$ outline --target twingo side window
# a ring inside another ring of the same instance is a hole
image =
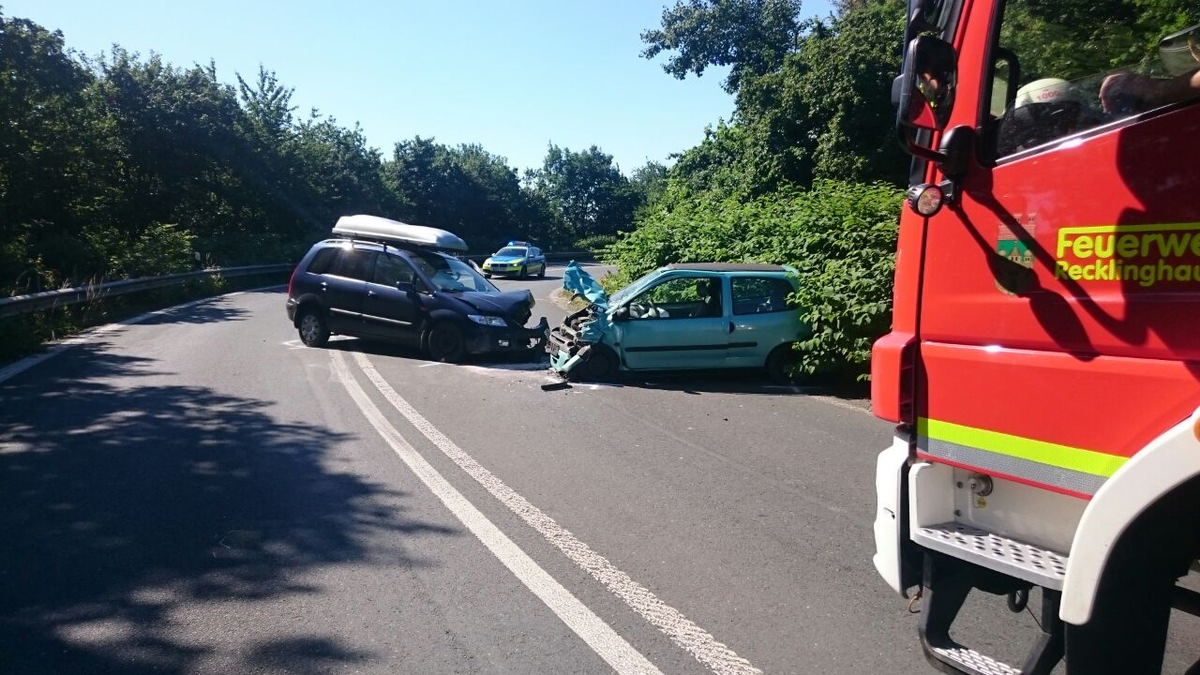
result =
[[[1152,6],[1137,0],[1099,0],[1099,4],[1045,0],[1009,0],[1005,5],[994,55],[991,82],[991,134],[997,158],[1028,151],[1111,122],[1200,95],[1198,90],[1187,87],[1185,81],[1200,68],[1200,11],[1193,1],[1169,0]]]
[[[779,277],[736,277],[730,280],[734,315],[742,315],[779,312],[789,310],[787,298],[794,290],[790,282]]]
[[[722,297],[721,277],[677,277],[660,283],[644,292],[629,304],[630,317],[634,319],[680,319],[720,317],[723,313],[721,298]]]

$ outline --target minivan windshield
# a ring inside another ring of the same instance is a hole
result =
[[[500,290],[477,272],[468,264],[456,258],[432,252],[413,252],[412,258],[414,263],[432,283],[436,290],[455,292],[470,291],[490,293],[496,293]]]

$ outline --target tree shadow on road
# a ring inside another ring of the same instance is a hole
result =
[[[454,535],[458,532],[406,518],[401,493],[330,467],[329,451],[350,438],[321,426],[275,420],[266,402],[226,395],[198,386],[137,386],[137,376],[155,374],[153,360],[114,356],[97,345],[77,347],[72,353],[88,360],[88,379],[72,379],[78,369],[47,366],[0,384],[0,639],[0,673],[195,673],[203,659],[216,658],[227,672],[318,672],[340,663],[358,666],[382,656],[364,653],[332,636],[315,635],[261,640],[248,655],[218,654],[217,638],[240,629],[220,623],[183,640],[172,622],[194,604],[227,602],[232,607],[324,592],[305,581],[307,571],[336,564],[374,562],[396,566],[421,566],[427,562],[397,553],[396,546],[373,550],[367,538],[381,533]]]

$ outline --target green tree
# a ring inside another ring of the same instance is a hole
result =
[[[613,161],[612,157],[593,145],[586,151],[576,152],[550,144],[542,169],[535,174],[533,190],[545,200],[560,221],[563,229],[556,239],[573,242],[597,236],[613,235],[632,226],[635,212],[640,204],[639,195]]]
[[[418,137],[395,145],[393,156],[383,167],[384,182],[394,196],[401,216],[413,222],[448,229],[463,237],[476,253],[489,252],[512,237],[530,238],[545,243],[542,238],[548,231],[544,218],[523,187],[517,173],[504,158],[490,153],[477,144],[463,145],[453,148],[438,144],[434,140]]]
[[[666,72],[681,80],[691,72],[700,77],[708,67],[728,66],[730,71],[724,84],[726,91],[735,93],[745,78],[765,74],[779,67],[785,55],[794,51],[801,27],[798,20],[801,4],[799,0],[678,0],[674,7],[664,10],[661,28],[643,32],[640,39],[648,45],[641,54],[647,58],[652,58],[663,52],[674,52],[663,66]]]
[[[81,265],[85,274],[95,268],[95,258],[78,235],[83,224],[76,211],[90,200],[91,190],[87,180],[95,165],[89,154],[89,133],[93,130],[87,118],[84,94],[93,77],[65,52],[62,32],[51,32],[28,20],[0,16],[0,108],[3,112],[0,128],[0,287],[18,286],[23,290],[40,290],[44,284],[56,284]]]

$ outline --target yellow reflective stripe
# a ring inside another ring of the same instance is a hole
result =
[[[1019,459],[1076,471],[1106,478],[1111,476],[1126,462],[1128,458],[1033,439],[926,418],[919,418],[917,426],[918,434],[929,438],[979,449]]]

